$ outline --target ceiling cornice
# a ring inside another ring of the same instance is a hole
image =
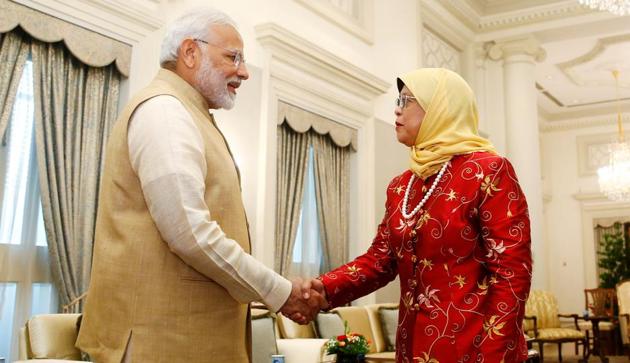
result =
[[[510,28],[547,22],[556,20],[565,19],[595,12],[595,11],[581,5],[574,0],[568,0],[556,1],[550,4],[537,5],[516,10],[498,13],[488,14],[480,11],[480,6],[475,6],[470,3],[470,0],[444,0],[439,2],[440,5],[472,31],[479,36],[483,36],[485,34]],[[423,4],[432,5],[437,2],[435,0],[422,1]]]
[[[480,32],[489,32],[517,26],[567,18],[593,12],[593,11],[579,4],[573,0],[563,1],[545,5],[537,6],[520,10],[491,15],[485,15],[481,17],[478,27]]]
[[[604,126],[615,126],[615,115],[601,115],[592,117],[579,119],[570,119],[559,121],[545,121],[540,123],[539,128],[541,132],[549,132],[564,131],[585,128]],[[630,126],[630,116],[625,115],[622,117],[623,121],[624,127]]]

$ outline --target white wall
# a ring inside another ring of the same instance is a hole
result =
[[[616,129],[614,115],[609,115],[609,125],[543,131],[542,138],[542,159],[546,200],[545,207],[549,281],[551,291],[557,296],[562,313],[580,313],[584,308],[583,288],[595,288],[598,280],[594,270],[594,244],[592,233],[592,217],[624,215],[628,211],[623,208],[619,209],[607,201],[597,196],[599,189],[596,176],[579,176],[578,137],[601,134],[615,135]],[[585,119],[576,122],[589,120]]]
[[[372,200],[365,213],[372,218],[364,225],[354,226],[373,233],[382,215],[386,184],[399,167],[404,168],[407,162],[404,149],[388,149],[395,144],[394,135],[385,135],[393,122],[393,101],[397,93],[394,86],[395,76],[416,68],[421,61],[421,21],[446,24],[439,28],[456,31],[462,27],[452,18],[440,18],[421,13],[420,2],[413,0],[384,1],[374,0],[374,31],[373,44],[368,44],[294,0],[263,0],[257,1],[235,0],[164,0],[160,1],[144,0],[162,7],[156,17],[167,23],[185,11],[203,5],[210,5],[225,11],[236,20],[244,40],[247,63],[250,67],[251,79],[242,85],[234,110],[216,112],[217,121],[231,144],[243,176],[243,194],[252,230],[274,228],[260,223],[265,210],[266,171],[271,155],[266,146],[265,131],[276,123],[270,111],[270,94],[269,54],[256,39],[255,26],[264,23],[275,23],[381,79],[391,82],[392,86],[384,95],[377,97],[372,106],[374,117],[366,135],[368,148],[358,150],[364,158],[366,152],[373,162],[373,181],[367,181]],[[563,311],[578,312],[582,309],[582,290],[594,276],[589,276],[589,256],[585,255],[584,226],[591,222],[582,219],[600,213],[597,200],[576,200],[575,193],[597,192],[595,177],[579,177],[577,170],[577,136],[615,131],[612,121],[610,126],[546,131],[542,133],[542,165],[546,200],[544,208],[550,288],[557,296]],[[502,88],[502,68],[499,62],[481,61],[472,49],[480,44],[469,44],[464,35],[458,40],[445,30],[442,35],[454,44],[468,49],[461,62],[467,65],[464,76],[472,82],[480,102],[481,126],[502,154],[506,151],[506,141]],[[129,96],[149,83],[157,70],[160,43],[164,31],[163,27],[132,39],[131,75],[124,87]],[[273,241],[260,239],[263,233],[254,233],[254,255],[271,267],[273,263]],[[81,13],[78,5],[74,10],[60,4],[75,4],[76,0],[58,0],[46,4],[53,15],[72,21],[75,17],[63,15]],[[96,30],[104,31],[103,24],[120,24],[123,16],[108,11],[96,12],[92,15],[100,25]],[[371,242],[367,237],[352,248],[355,254]],[[376,297],[385,302],[396,293],[384,291]],[[390,163],[386,160],[385,155],[391,155],[397,161]],[[353,189],[360,183],[355,174]],[[624,213],[615,208],[609,213]],[[80,21],[81,25],[91,28],[88,23]],[[132,34],[141,34],[130,27]],[[119,26],[115,31],[124,32]],[[45,3],[38,0],[30,2]]]
[[[269,204],[260,196],[265,194],[266,164],[276,155],[269,155],[259,133],[277,121],[267,116],[266,93],[270,87],[268,56],[263,48],[257,41],[254,27],[260,24],[273,22],[345,60],[382,79],[394,83],[395,77],[416,67],[418,47],[416,26],[418,10],[416,2],[411,0],[393,2],[375,1],[373,44],[369,44],[349,33],[294,0],[247,1],[241,0],[217,0],[212,2],[196,0],[163,3],[161,12],[167,23],[189,9],[204,5],[211,5],[226,12],[236,20],[243,38],[247,63],[253,71],[252,79],[243,83],[234,110],[216,112],[217,121],[224,131],[238,160],[243,177],[243,192],[246,208],[251,225],[254,255],[271,267],[273,263],[273,241],[263,240],[269,239],[268,226],[258,214],[270,210],[260,203]],[[164,30],[162,27],[134,46],[129,83],[130,95],[150,82],[158,67],[159,47]],[[396,89],[392,86],[387,94],[376,99],[374,106],[375,116],[393,123],[393,101],[396,96]],[[371,241],[358,241],[352,252],[364,250]],[[374,231],[375,225],[355,227]],[[369,192],[379,195],[384,192],[380,188]],[[372,151],[359,149],[359,154]]]

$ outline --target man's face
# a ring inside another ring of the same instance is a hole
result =
[[[243,42],[238,32],[231,25],[213,25],[206,38],[196,41],[201,51],[201,62],[195,74],[195,87],[204,97],[212,109],[232,109],[237,90],[243,80],[249,79],[249,75],[243,57]],[[240,54],[241,59],[239,65],[235,65],[236,54]]]

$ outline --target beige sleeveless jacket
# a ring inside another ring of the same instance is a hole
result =
[[[238,242],[246,252],[250,252],[250,240],[241,194],[238,172],[227,144],[209,112],[205,100],[195,89],[174,73],[162,69],[151,84],[137,95],[127,106],[114,126],[108,144],[98,210],[91,281],[77,346],[89,354],[95,362],[120,363],[130,340],[132,362],[224,362],[237,363],[249,361],[250,342],[248,305],[239,303],[220,285],[196,271],[171,252],[155,226],[143,197],[140,182],[130,163],[127,136],[128,123],[136,108],[148,99],[160,95],[169,95],[177,98],[191,115],[204,140],[207,168],[205,200],[217,222],[228,237]]]

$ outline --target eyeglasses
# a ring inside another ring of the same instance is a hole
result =
[[[411,100],[416,100],[416,98],[412,96],[406,95],[402,95],[402,94],[397,98],[396,99],[396,107],[401,107],[399,108],[403,109],[406,107],[408,100],[413,99]]]
[[[230,57],[231,57],[234,65],[237,69],[239,67],[241,63],[245,64],[245,60],[243,55],[240,51],[236,50],[227,49],[208,42],[202,39],[195,38],[192,40],[197,41],[203,43],[207,45],[215,47],[226,51],[230,53]]]

